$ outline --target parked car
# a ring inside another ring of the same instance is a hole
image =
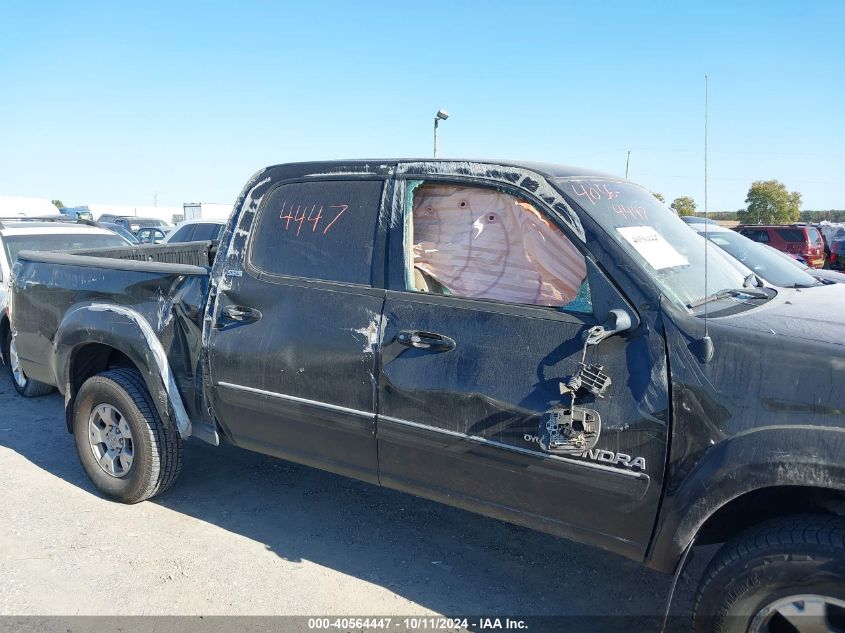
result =
[[[772,285],[787,288],[810,287],[819,283],[815,278],[793,265],[785,261],[765,245],[757,243],[741,234],[722,226],[687,222],[693,229],[740,262],[748,269],[761,278]]]
[[[24,219],[0,219],[0,351],[15,388],[19,393],[29,396],[39,395],[51,391],[52,387],[36,380],[30,380],[21,368],[9,324],[8,292],[10,284],[12,267],[20,250],[47,251],[125,246],[128,242],[123,238],[109,231],[65,218],[22,220]]]
[[[679,216],[682,220],[688,224],[703,224],[719,226],[718,222],[711,218],[707,218],[699,216]]]
[[[156,227],[144,227],[137,230],[135,234],[140,243],[149,244],[155,244],[162,243],[165,239],[168,233],[168,231],[164,229]]]
[[[811,268],[823,268],[825,260],[824,244],[819,230],[813,226],[798,224],[790,225],[741,225],[735,228],[737,232],[757,242],[767,244],[783,252],[800,255]]]
[[[177,224],[171,232],[164,238],[163,243],[172,243],[198,241],[210,241],[219,240],[225,225],[225,221],[221,221],[202,219],[198,218],[184,221]]]
[[[845,283],[845,273],[827,269],[816,269],[808,267],[805,263],[792,255],[779,251],[767,245],[759,245],[764,247],[771,253],[777,254],[782,260],[812,276],[823,283]]]
[[[103,214],[96,219],[101,222],[117,224],[135,235],[141,228],[152,227],[161,229],[165,231],[172,228],[172,224],[157,218],[150,218],[134,216],[125,216],[110,214]]]
[[[695,601],[695,630],[743,630],[783,608],[833,614],[845,599],[845,345],[845,286],[827,285],[790,289],[761,284],[689,228],[647,190],[621,178],[558,165],[429,160],[288,163],[262,170],[243,188],[211,268],[209,243],[197,242],[178,251],[184,263],[83,258],[69,254],[23,252],[15,267],[11,318],[22,370],[65,394],[67,424],[83,468],[101,494],[125,503],[136,503],[168,490],[180,472],[183,440],[192,435],[216,445],[223,438],[241,447],[318,467],[608,549],[663,572],[679,574],[693,545],[723,543],[699,584]],[[145,258],[173,257],[171,246],[147,247]]]
[[[87,206],[79,206],[77,207],[60,207],[60,213],[67,216],[69,219],[76,220],[93,220],[93,214]]]
[[[831,243],[840,240],[845,240],[845,224],[826,221],[823,221],[814,225],[819,231],[821,233],[824,245],[826,258],[829,261],[831,254]]]
[[[140,244],[141,242],[137,236],[122,226],[117,224],[106,222],[95,222],[94,224],[118,234],[132,244]]]
[[[830,251],[829,260],[830,269],[841,270],[845,269],[845,231],[839,231],[830,239],[829,244]]]

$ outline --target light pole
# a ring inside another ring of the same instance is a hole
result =
[[[449,118],[449,113],[444,110],[438,110],[434,119],[434,158],[437,158],[438,152],[438,128],[440,120],[445,120]]]

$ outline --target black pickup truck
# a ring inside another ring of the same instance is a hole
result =
[[[809,284],[772,288],[701,238],[645,189],[617,177],[555,165],[474,161],[383,160],[287,164],[264,169],[253,176],[238,199],[215,256],[208,242],[185,246],[177,258],[168,246],[110,249],[83,254],[22,252],[15,266],[10,314],[20,365],[28,379],[58,387],[66,402],[66,420],[84,469],[101,492],[124,503],[136,503],[168,489],[180,472],[182,441],[192,435],[216,445],[221,440],[604,548],[668,573],[679,572],[692,545],[725,543],[700,582],[694,621],[697,630],[771,630],[811,613],[840,623],[845,611],[845,286]]]

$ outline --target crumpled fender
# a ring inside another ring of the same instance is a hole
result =
[[[175,425],[181,437],[186,438],[192,434],[192,426],[178,390],[164,349],[155,331],[143,315],[129,307],[102,303],[93,303],[79,306],[68,311],[59,326],[53,342],[56,383],[64,394],[67,408],[73,397],[70,372],[75,353],[88,344],[97,343],[109,346],[125,354],[140,371],[159,414],[165,424]]]
[[[648,562],[650,567],[670,572],[707,519],[726,504],[744,494],[767,487],[800,486],[842,490],[842,483],[845,479],[845,466],[841,457],[845,448],[845,429],[832,427],[814,427],[796,425],[759,427],[736,435],[712,446],[683,480],[667,492]]]

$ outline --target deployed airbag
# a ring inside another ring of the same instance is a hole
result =
[[[454,295],[547,306],[563,306],[577,297],[587,274],[584,258],[563,233],[529,203],[497,190],[461,186],[424,184],[413,191],[413,226],[409,233],[413,242],[413,267],[438,282]]]

